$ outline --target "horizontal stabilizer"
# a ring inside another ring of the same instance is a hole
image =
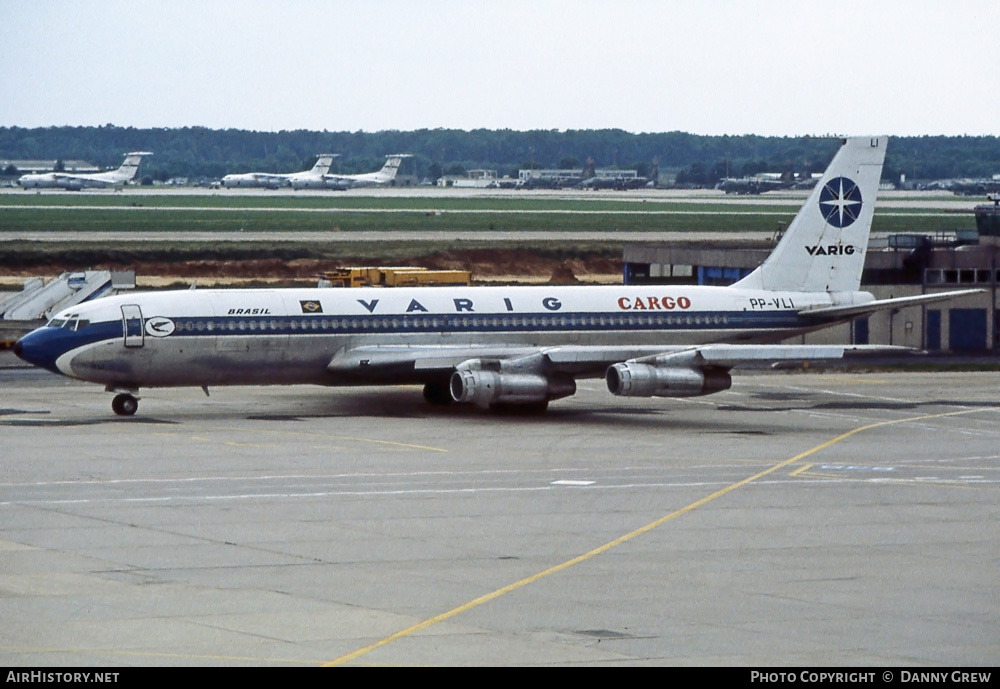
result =
[[[954,291],[878,300],[862,304],[823,307],[801,310],[798,315],[809,317],[816,316],[827,320],[832,317],[855,318],[888,309],[901,308],[938,302],[983,292],[983,289],[969,289]]]

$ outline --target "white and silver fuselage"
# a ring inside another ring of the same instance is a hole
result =
[[[478,355],[507,358],[516,350],[535,351],[549,347],[581,347],[612,351],[621,360],[666,347],[717,342],[770,343],[829,325],[829,320],[802,318],[800,310],[831,305],[829,293],[774,292],[698,286],[474,287],[235,290],[201,290],[121,295],[70,308],[18,342],[18,355],[39,366],[78,379],[122,387],[252,384],[382,384],[432,381],[442,375],[441,367],[419,367],[414,360],[452,356],[456,362]],[[574,372],[579,376],[602,376],[607,365],[597,363]],[[858,304],[872,299],[866,292],[851,296]]]

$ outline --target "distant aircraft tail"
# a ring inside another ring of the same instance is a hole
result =
[[[398,155],[389,155],[386,162],[379,172],[379,177],[385,181],[391,181],[395,178],[403,158],[410,156],[408,155],[400,154]]]
[[[153,155],[149,152],[132,152],[127,154],[123,164],[115,171],[114,176],[116,181],[124,182],[129,181],[135,178],[143,156]]]
[[[332,164],[333,159],[337,154],[320,154],[316,162],[309,172],[319,175],[323,175],[327,174]]]
[[[776,291],[849,292],[859,290],[874,209],[875,201],[887,144],[887,137],[846,138],[822,177],[772,253],[755,271],[733,285],[733,287]]]

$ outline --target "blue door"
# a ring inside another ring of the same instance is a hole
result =
[[[953,351],[982,351],[987,348],[986,309],[951,309],[949,313],[949,349]]]
[[[869,327],[869,318],[865,318],[853,321],[853,343],[859,345],[868,345],[870,342]]]
[[[933,351],[941,350],[941,311],[938,309],[931,309],[927,311],[926,320],[926,338],[925,349]]]

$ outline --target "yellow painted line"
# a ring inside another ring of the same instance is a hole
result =
[[[791,476],[796,476],[805,471],[806,471],[814,466],[813,464],[806,464],[801,467],[790,473]]]
[[[856,428],[715,492],[642,527],[574,558],[484,595],[457,607],[399,631],[372,644],[324,663],[324,667],[340,666],[382,647],[493,600],[549,576],[579,564],[629,541],[714,500],[864,431],[891,425],[959,415],[991,410],[982,408],[878,422]]]

